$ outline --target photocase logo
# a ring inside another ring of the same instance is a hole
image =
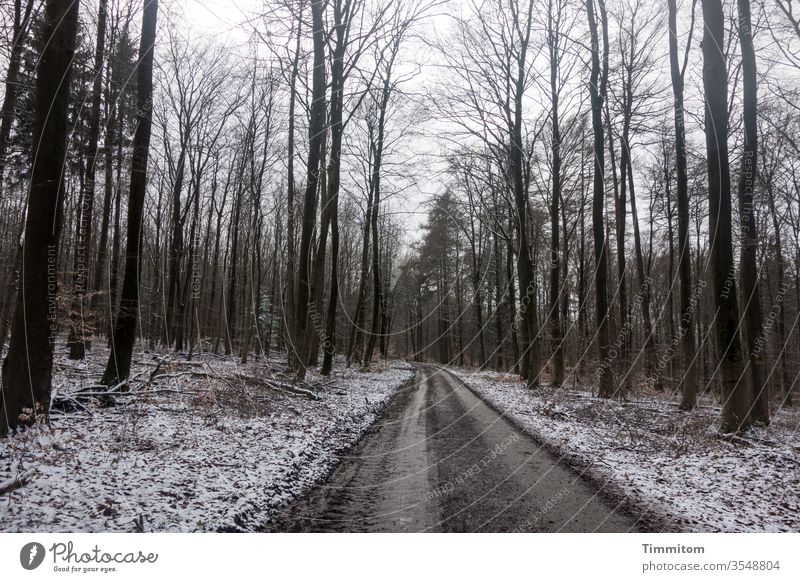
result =
[[[27,570],[33,570],[40,566],[45,557],[45,549],[43,545],[37,542],[30,542],[23,546],[20,553],[20,562],[23,568]]]

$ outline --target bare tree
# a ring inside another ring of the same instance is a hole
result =
[[[750,423],[751,390],[749,381],[745,374],[743,348],[738,326],[739,322],[738,296],[733,259],[730,174],[727,142],[728,138],[728,112],[727,69],[724,52],[724,15],[721,0],[702,0],[704,20],[703,51],[703,81],[705,93],[705,127],[708,181],[709,211],[710,267],[716,313],[714,321],[716,345],[720,360],[719,371],[722,388],[723,412],[721,430],[725,432],[735,432],[746,428]]]
[[[313,232],[315,228],[318,203],[318,187],[320,176],[320,156],[324,142],[325,131],[326,105],[325,39],[324,18],[325,0],[311,0],[313,49],[312,91],[311,95],[309,133],[309,148],[306,169],[306,183],[303,201],[302,226],[300,237],[300,250],[297,271],[296,297],[295,306],[296,310],[297,340],[294,346],[299,355],[298,379],[304,378],[308,361],[308,333],[314,333],[313,324],[308,321],[310,302],[312,298],[311,281],[312,263],[311,258]]]
[[[738,184],[739,206],[743,241],[740,255],[742,292],[744,301],[745,334],[749,363],[749,370],[753,401],[750,413],[753,421],[761,423],[769,423],[769,400],[765,358],[758,346],[759,338],[763,332],[763,320],[757,258],[759,243],[754,204],[754,197],[758,166],[758,141],[757,69],[749,0],[737,0],[738,14],[738,30],[742,61],[744,140]]]
[[[594,139],[593,144],[594,162],[593,179],[592,226],[594,241],[595,267],[595,288],[597,325],[598,329],[597,342],[601,362],[598,372],[599,392],[602,397],[611,397],[614,393],[612,372],[608,365],[609,343],[609,306],[607,294],[607,275],[608,269],[607,248],[604,227],[604,201],[605,197],[604,174],[604,134],[602,117],[603,105],[606,95],[607,74],[601,75],[599,38],[593,0],[586,0],[586,8],[590,31],[591,53],[591,75],[589,85]],[[597,0],[602,6],[604,0]]]
[[[54,341],[57,330],[57,286],[56,270],[63,209],[64,185],[62,170],[66,160],[67,145],[69,92],[78,23],[79,2],[72,0],[48,0],[45,8],[44,33],[49,42],[45,45],[36,80],[36,104],[33,137],[33,168],[31,174],[22,259],[21,291],[18,295],[11,333],[10,347],[2,368],[2,399],[0,403],[0,436],[17,427],[20,422],[32,422],[39,413],[49,413]]]
[[[125,256],[125,268],[120,305],[115,324],[111,354],[101,381],[105,386],[113,386],[128,379],[130,370],[139,312],[139,275],[141,263],[141,236],[142,216],[146,186],[152,118],[152,88],[153,58],[158,10],[158,0],[146,0],[142,18],[142,27],[137,70],[137,122],[134,138],[128,210],[127,241]]]
[[[684,81],[694,25],[696,0],[693,0],[689,33],[682,64],[679,63],[676,0],[668,0],[669,18],[669,53],[674,109],[675,141],[677,180],[678,223],[681,324],[684,328],[681,344],[683,371],[681,386],[682,395],[681,410],[691,410],[696,406],[697,384],[695,334],[695,317],[692,312],[692,289],[691,256],[689,233],[689,204],[684,104]]]

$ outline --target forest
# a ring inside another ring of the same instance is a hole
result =
[[[800,367],[800,6],[793,0],[254,0],[242,3],[160,0],[6,0],[0,9],[0,73],[4,82],[0,120],[0,349],[2,364],[0,440],[12,441],[37,424],[55,425],[68,415],[86,425],[105,410],[124,409],[142,391],[181,392],[208,377],[231,387],[276,391],[301,402],[310,426],[330,387],[349,392],[402,370],[432,364],[522,382],[521,395],[576,391],[614,407],[646,408],[641,397],[663,402],[680,425],[713,406],[710,431],[733,444],[747,442],[782,414],[793,424]],[[0,491],[23,488],[28,475],[9,452],[7,481]]]

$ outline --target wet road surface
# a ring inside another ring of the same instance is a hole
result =
[[[418,364],[414,382],[392,400],[383,417],[341,463],[328,481],[294,506],[272,531],[400,532],[438,532],[622,532],[639,530],[635,519],[625,515],[573,471],[560,465],[557,459],[502,418],[448,372],[435,366]]]

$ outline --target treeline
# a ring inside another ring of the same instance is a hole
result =
[[[430,101],[450,127],[447,163],[448,189],[434,198],[421,239],[403,269],[395,296],[399,352],[423,359],[518,371],[532,388],[542,382],[591,385],[603,397],[621,396],[643,387],[680,394],[681,409],[694,409],[699,393],[718,393],[723,405],[722,430],[727,432],[770,421],[770,407],[790,406],[800,370],[798,239],[800,192],[796,178],[797,148],[797,22],[788,3],[706,1],[662,6],[639,0],[469,2],[454,18],[453,32],[436,41],[446,67]]]
[[[175,350],[190,358],[200,352],[225,353],[245,361],[277,350],[289,353],[288,367],[302,380],[309,365],[319,365],[329,375],[335,353],[347,353],[348,364],[368,366],[378,352],[386,356],[387,305],[383,297],[402,236],[399,220],[390,213],[391,198],[409,182],[394,166],[402,142],[421,119],[420,107],[401,93],[418,71],[401,52],[436,3],[353,0],[273,2],[241,28],[242,42],[208,40],[187,27],[185,19],[164,2],[16,0],[4,17],[10,30],[3,111],[2,192],[2,342],[10,338],[3,368],[3,432],[48,411],[54,348],[65,343],[72,359],[83,359],[94,343],[107,341],[112,351],[99,383],[114,391],[125,387],[134,349]]]
[[[243,362],[279,351],[288,354],[287,368],[300,380],[312,366],[329,375],[338,354],[340,365],[368,367],[375,358],[396,355],[517,371],[532,388],[542,382],[592,384],[603,397],[623,397],[636,386],[680,392],[682,409],[692,410],[701,391],[718,390],[724,406],[724,432],[769,420],[770,405],[788,404],[798,375],[798,200],[797,21],[787,0],[727,3],[716,0],[658,6],[639,0],[500,0],[488,2],[361,0],[274,0],[240,26],[241,42],[202,36],[164,0],[14,0],[3,5],[5,88],[0,116],[0,347],[3,353],[1,434],[48,411],[54,348],[66,347],[74,360],[106,341],[112,352],[97,381],[113,391],[125,387],[135,349],[226,354]],[[407,192],[420,191],[437,175],[446,176],[419,236],[409,230]],[[427,163],[414,150],[419,141],[440,145],[442,161]]]

